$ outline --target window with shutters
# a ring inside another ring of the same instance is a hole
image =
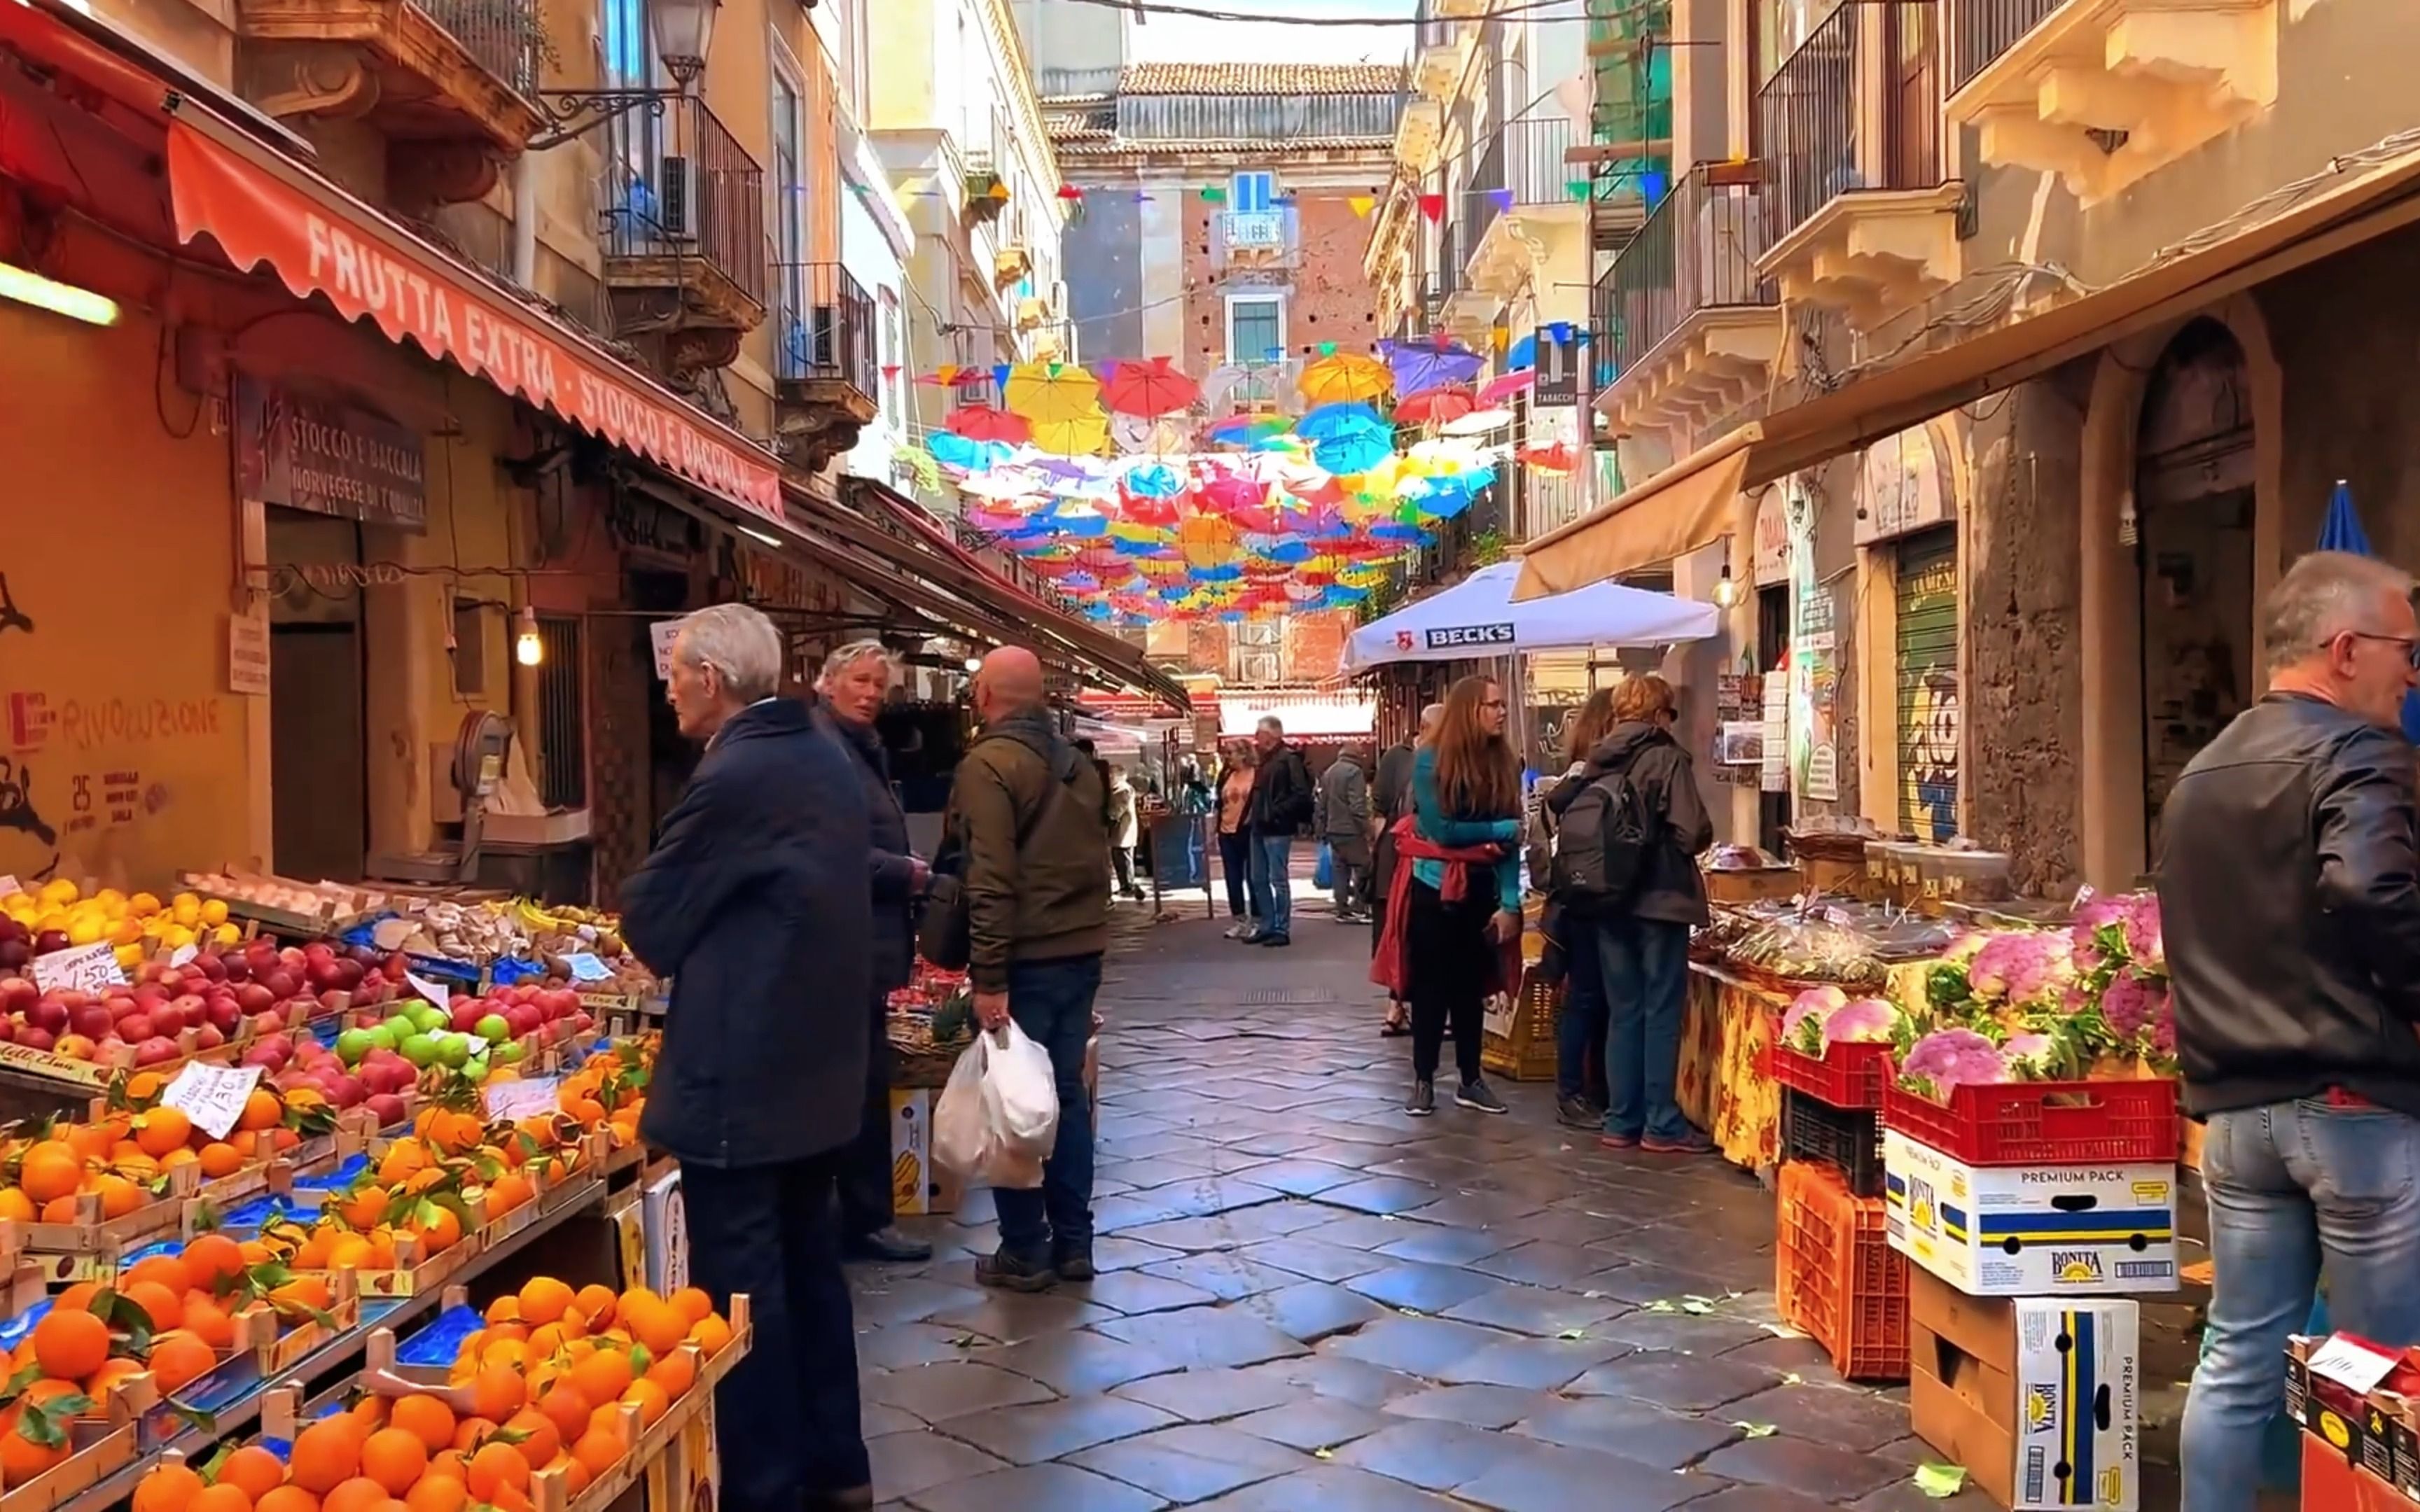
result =
[[[1941,527],[1901,539],[1897,548],[1895,650],[1900,827],[1926,841],[1946,840],[1955,834],[1962,727],[1958,670],[1959,604],[1955,527]]]
[[[1233,177],[1227,208],[1233,213],[1250,213],[1264,212],[1274,208],[1277,193],[1273,173],[1265,171],[1238,173]]]
[[[1230,334],[1229,361],[1237,363],[1261,363],[1283,361],[1286,339],[1283,299],[1280,298],[1230,298],[1227,305]]]

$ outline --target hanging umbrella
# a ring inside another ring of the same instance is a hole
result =
[[[1013,368],[1003,389],[1002,403],[1006,409],[1039,424],[1100,416],[1100,385],[1093,374],[1079,365],[1054,363],[1023,363]]]
[[[1512,410],[1505,409],[1475,409],[1460,416],[1449,418],[1441,428],[1446,436],[1458,437],[1481,435],[1509,425],[1515,417]]]
[[[1369,357],[1346,353],[1335,353],[1318,358],[1306,365],[1296,386],[1305,399],[1314,405],[1365,401],[1381,397],[1390,391],[1394,382],[1386,366]]]
[[[1506,373],[1491,380],[1479,391],[1478,397],[1481,404],[1491,406],[1504,403],[1533,387],[1535,375],[1533,370],[1525,369]]]
[[[1112,413],[1109,418],[1110,436],[1117,451],[1123,455],[1166,456],[1179,455],[1189,450],[1191,426],[1179,419],[1154,419],[1121,413]]]
[[[2343,551],[2366,557],[2373,554],[2346,480],[2338,479],[2334,486],[2318,543],[2319,550]],[[2407,691],[2402,706],[2401,722],[2407,740],[2420,742],[2420,689]]]
[[[1442,340],[1425,343],[1388,343],[1382,346],[1398,392],[1417,392],[1450,384],[1466,383],[1475,378],[1484,361],[1479,354],[1457,343]]]
[[[932,455],[940,466],[970,471],[987,469],[1007,458],[1014,449],[1003,443],[973,440],[943,430],[932,433],[926,440]]]
[[[1577,463],[1576,454],[1568,443],[1559,440],[1546,446],[1525,449],[1518,454],[1518,459],[1534,471],[1544,473],[1568,474],[1575,470]]]
[[[1445,386],[1411,393],[1397,404],[1394,416],[1398,422],[1417,424],[1450,422],[1471,413],[1477,407],[1469,391],[1456,386]]]
[[[1201,396],[1199,388],[1190,378],[1173,368],[1168,356],[1159,356],[1141,363],[1121,362],[1113,364],[1101,395],[1108,408],[1120,414],[1148,418],[1180,412],[1193,404]]]
[[[1065,456],[1098,455],[1106,449],[1109,440],[1108,417],[1095,408],[1087,412],[1034,421],[1032,444],[1040,451]]]
[[[1000,410],[986,405],[975,404],[961,406],[950,411],[943,421],[944,428],[960,437],[978,442],[1022,443],[1031,438],[1031,426],[1023,417]]]
[[[1313,460],[1332,473],[1344,474],[1364,473],[1385,462],[1392,454],[1392,438],[1383,433],[1360,432],[1333,440],[1318,442],[1313,451]]]
[[[1246,445],[1261,438],[1281,434],[1290,429],[1290,422],[1283,416],[1261,414],[1232,416],[1212,425],[1208,438],[1215,442],[1233,445]]]
[[[1536,363],[1536,341],[1534,333],[1525,334],[1512,343],[1507,354],[1504,366],[1509,370],[1534,369]]]
[[[1297,435],[1313,441],[1332,440],[1362,432],[1388,434],[1392,428],[1388,420],[1367,403],[1336,403],[1320,406],[1307,412],[1294,427]]]

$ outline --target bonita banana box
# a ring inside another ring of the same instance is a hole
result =
[[[1977,1296],[2061,1296],[2171,1291],[2179,1286],[2175,1243],[2176,1166],[2171,1163],[1972,1167],[1897,1132],[1885,1131],[1886,1229],[1891,1246],[1960,1289]]]

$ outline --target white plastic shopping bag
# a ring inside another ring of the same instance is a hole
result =
[[[932,1118],[932,1148],[935,1161],[970,1184],[1025,1190],[1041,1185],[1044,1163],[1055,1140],[1058,1113],[1055,1076],[1047,1053],[1013,1024],[999,1032],[980,1034],[957,1060]]]

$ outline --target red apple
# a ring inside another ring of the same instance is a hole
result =
[[[194,1029],[195,1045],[197,1050],[212,1050],[220,1048],[226,1043],[226,1035],[212,1024],[204,1023]]]
[[[19,1032],[16,1041],[32,1049],[42,1051],[52,1051],[58,1042],[50,1031],[30,1025]],[[90,1047],[87,1041],[84,1046],[85,1053],[75,1058],[90,1058]]]
[[[39,933],[34,938],[33,947],[35,955],[48,954],[70,948],[70,940],[65,931],[48,930]]]
[[[40,990],[30,980],[19,975],[0,979],[0,1011],[11,1015],[22,1016],[41,997]]]
[[[87,1004],[66,1013],[64,1026],[79,1036],[95,1040],[111,1032],[115,1020],[107,1009],[99,1004]],[[29,1022],[51,1027],[37,1018],[29,1016]]]
[[[246,981],[236,990],[235,1000],[245,1013],[258,1013],[271,1009],[279,998],[267,984],[256,981]]]
[[[135,1060],[138,1065],[154,1065],[178,1057],[179,1050],[177,1041],[169,1038],[155,1036],[144,1039],[135,1045]]]
[[[156,1031],[151,1016],[138,1011],[125,1016],[116,1021],[115,1032],[121,1038],[130,1041],[140,1041],[153,1037]]]
[[[70,1015],[70,1010],[56,998],[47,996],[37,1001],[23,1015],[26,1022],[54,1036],[67,1028]]]

